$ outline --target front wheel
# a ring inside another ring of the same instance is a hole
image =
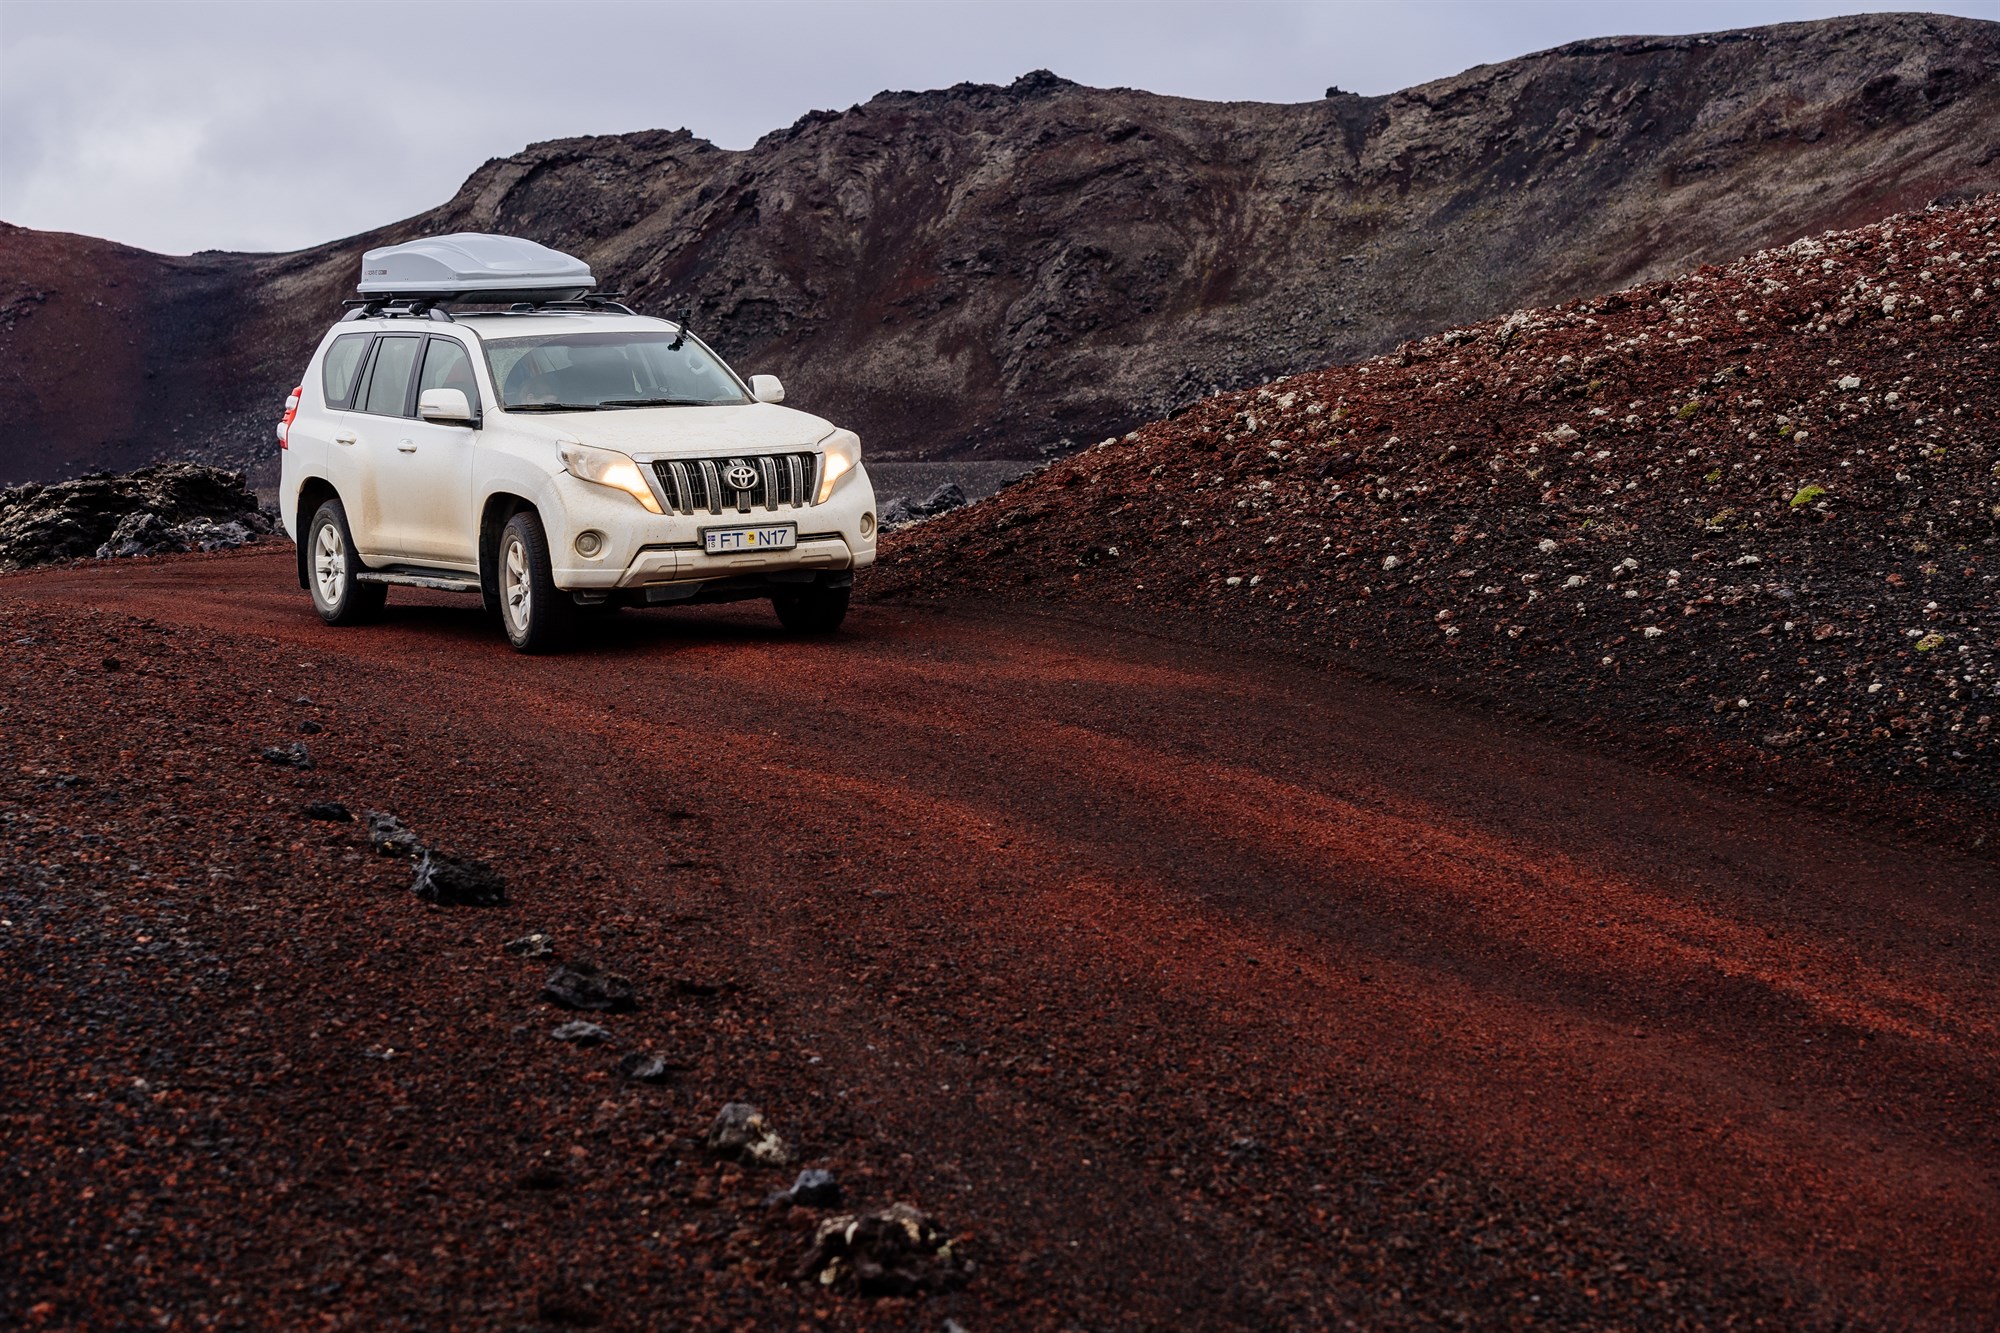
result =
[[[574,622],[572,598],[554,585],[547,538],[537,515],[524,509],[509,520],[500,536],[495,568],[501,624],[514,649],[529,654],[557,651],[567,644]]]
[[[386,602],[388,588],[380,583],[359,583],[358,576],[363,568],[355,549],[342,504],[338,499],[328,499],[317,510],[306,532],[309,591],[316,611],[328,625],[347,626],[367,623],[379,617]]]
[[[848,610],[851,591],[849,587],[830,587],[816,585],[800,591],[777,594],[773,598],[774,608],[781,623],[787,631],[796,635],[823,635],[832,633],[839,628]]]

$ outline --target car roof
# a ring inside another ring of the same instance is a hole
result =
[[[515,312],[488,312],[459,314],[444,322],[406,316],[383,316],[345,321],[335,327],[341,331],[418,332],[444,333],[450,327],[468,329],[481,339],[534,336],[558,332],[672,331],[679,327],[671,321],[651,316],[608,312],[559,311],[536,310]]]
[[[538,311],[502,312],[456,315],[454,322],[468,326],[483,337],[532,336],[560,331],[596,332],[640,329],[666,331],[677,327],[669,321],[651,316],[610,312]]]

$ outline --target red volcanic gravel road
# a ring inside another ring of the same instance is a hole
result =
[[[0,1326],[89,1328],[964,1327],[1992,1327],[2000,1317],[2000,969],[1993,866],[1682,778],[1301,664],[1023,612],[862,606],[833,641],[787,641],[763,607],[607,617],[573,656],[521,659],[462,602],[398,595],[381,627],[324,629],[293,584],[289,549],[61,569],[0,579],[0,1273]],[[764,1202],[803,1165],[831,1168],[854,1208],[906,1201],[937,1218],[973,1271],[957,1289],[877,1300],[793,1279],[821,1212]],[[435,908],[411,895],[411,864],[373,854],[363,826],[303,818],[313,801],[395,813],[437,849],[490,861],[510,882],[507,906]],[[505,955],[502,944],[533,931],[634,984],[636,1011],[591,1015],[612,1037],[590,1049],[551,1039],[568,1014],[538,996],[550,963]],[[714,1161],[701,1136],[729,1100],[754,1101],[797,1153],[786,1169]],[[653,1051],[677,1068],[662,1086],[623,1080],[618,1058]],[[310,770],[259,761],[258,747],[306,744]]]

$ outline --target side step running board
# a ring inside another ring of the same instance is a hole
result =
[[[419,574],[372,571],[362,571],[355,574],[356,582],[408,586],[455,592],[477,593],[482,590],[477,578],[445,572]]]

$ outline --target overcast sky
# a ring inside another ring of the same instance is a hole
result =
[[[1002,82],[1043,66],[1080,82],[1212,99],[1308,101],[1332,85],[1373,95],[1587,36],[1705,31],[1879,9],[1880,5],[1747,0],[1335,3],[968,2],[724,3],[573,2],[203,3],[0,0],[0,218],[24,226],[82,232],[162,251],[299,248],[390,222],[443,202],[481,161],[554,137],[682,126],[725,147],[741,148],[812,109],[849,107],[884,89],[929,89],[961,81]],[[2000,0],[1974,0],[1931,7],[1968,16],[2000,19]]]

